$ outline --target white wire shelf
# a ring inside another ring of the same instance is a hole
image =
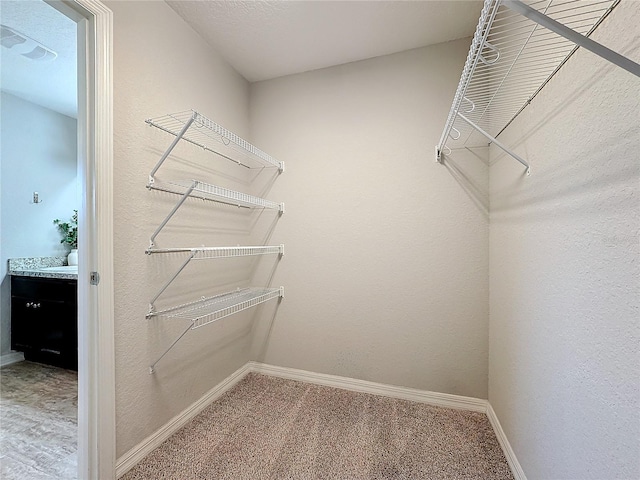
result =
[[[149,306],[148,318],[157,314],[155,310],[155,303],[158,299],[181,273],[192,260],[198,260],[252,256],[275,254],[281,257],[284,255],[284,245],[278,246],[247,246],[225,247],[176,248],[167,248],[163,249],[151,248],[147,249],[146,253],[150,255],[155,254],[190,253],[185,260],[174,273],[157,292],[150,301]]]
[[[278,203],[251,195],[195,180],[193,180],[189,183],[183,182],[157,182],[147,185],[149,189],[157,190],[180,195],[185,195],[187,192],[189,197],[217,202],[243,208],[262,209],[272,209],[277,210],[282,214],[284,211],[284,203]]]
[[[151,173],[151,179],[179,140],[184,140],[244,167],[249,168],[278,168],[279,172],[284,172],[284,162],[279,161],[227,129],[194,110],[188,110],[145,120],[148,125],[155,127],[176,137],[173,142]]]
[[[496,138],[531,101],[580,45],[637,75],[640,66],[603,46],[587,38],[619,2],[619,0],[529,0],[524,1],[486,0],[484,5],[445,127],[435,152],[438,161],[455,149],[487,146],[491,141],[528,167],[528,163],[499,142]]]
[[[155,239],[160,232],[172,217],[183,204],[187,198],[196,198],[235,206],[243,208],[264,209],[272,209],[277,210],[280,215],[284,213],[284,203],[278,203],[221,187],[204,183],[197,180],[192,180],[190,184],[185,184],[178,182],[172,182],[162,183],[157,181],[148,184],[147,188],[180,195],[182,196],[174,207],[150,237],[150,249],[154,248],[155,244]]]
[[[156,365],[188,331],[207,325],[221,319],[266,302],[284,296],[284,287],[274,288],[262,288],[250,287],[219,295],[206,298],[158,312],[157,315],[164,315],[168,317],[188,320],[190,324],[180,335],[157,359],[150,367],[150,373],[154,373]]]
[[[284,244],[277,246],[240,246],[218,247],[203,247],[165,248],[161,249],[155,248],[150,248],[145,251],[148,254],[192,253],[192,260],[224,258],[273,254],[280,255],[284,255]]]
[[[178,318],[188,320],[192,323],[190,328],[193,329],[201,327],[218,320],[255,306],[273,299],[283,297],[284,293],[284,287],[274,288],[262,288],[250,287],[203,299],[176,307],[159,313],[171,318]]]

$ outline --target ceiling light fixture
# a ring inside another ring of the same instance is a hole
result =
[[[0,25],[0,44],[13,52],[35,61],[48,61],[53,60],[57,57],[57,53],[43,45],[39,42],[24,34],[4,25]]]

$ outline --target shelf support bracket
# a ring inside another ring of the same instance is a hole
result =
[[[518,0],[503,0],[503,4],[510,9],[541,25],[546,28],[582,47],[592,52],[608,61],[628,71],[636,76],[640,77],[640,65],[610,49],[571,29],[542,13],[534,9]]]
[[[155,308],[155,303],[160,296],[179,275],[189,263],[195,256],[198,252],[198,250],[193,250],[191,253],[181,266],[177,270],[171,278],[163,285],[155,296],[151,299],[149,313],[147,314],[147,318],[151,318],[154,314]]]
[[[154,241],[156,237],[180,207],[191,194],[196,186],[198,182],[194,180],[191,185],[186,191],[171,211],[150,237],[150,248],[153,248],[155,245]]]
[[[192,329],[193,323],[191,323],[171,344],[156,360],[156,361],[152,363],[149,369],[149,374],[154,374],[155,372],[155,367],[160,360],[170,351],[187,332]]]
[[[530,173],[530,167],[528,163],[521,157],[507,147],[477,125],[459,112],[457,112],[457,116],[458,116],[472,127],[481,134],[486,137],[489,141],[493,143],[526,167],[526,172],[528,176]]]
[[[194,112],[187,122],[186,122],[181,130],[164,153],[160,159],[152,170],[149,175],[149,184],[153,184],[155,174],[160,167],[172,151],[177,144],[182,138],[191,125],[195,119],[197,114]]]

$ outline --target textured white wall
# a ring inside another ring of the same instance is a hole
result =
[[[254,358],[267,363],[423,389],[486,398],[488,343],[488,225],[487,204],[488,170],[481,162],[460,159],[457,169],[435,164],[433,152],[442,130],[470,43],[467,39],[251,85],[251,133],[254,140],[272,154],[287,161],[286,181],[274,183],[271,195],[286,202],[286,211],[271,239],[273,243],[286,243],[286,255],[276,270],[262,273],[287,290],[276,316],[267,307],[255,331]]]
[[[57,218],[67,221],[78,206],[77,185],[77,120],[3,92],[1,96],[0,160],[1,168],[1,253],[0,276],[2,280],[1,295],[1,354],[10,353],[10,277],[6,276],[8,259],[17,257],[66,255],[70,250],[60,243],[61,236],[52,221]],[[34,190],[39,193],[42,203],[32,204]]]
[[[165,258],[145,256],[151,234],[177,201],[177,196],[146,190],[148,174],[174,137],[144,124],[144,119],[193,108],[242,136],[248,135],[248,83],[239,75],[163,2],[116,2],[107,3],[114,13],[114,242],[117,420],[117,454],[121,455],[160,427],[249,360],[251,310],[188,333],[158,365],[154,376],[147,373],[150,365],[189,323],[175,319],[144,319],[150,299],[184,259],[180,254]],[[158,236],[157,247],[208,246],[246,244],[253,234],[254,216],[235,207],[189,200]],[[161,308],[248,284],[254,262],[225,259],[191,264],[157,302]],[[195,178],[237,190],[250,190],[252,178],[244,169],[191,145],[181,144],[157,174],[159,180],[188,180]]]
[[[532,176],[524,177],[521,165],[499,151],[491,149],[490,339],[489,399],[529,480],[538,479],[640,479],[640,253],[638,233],[640,226],[640,177],[639,78],[580,49],[500,138],[531,162]],[[640,2],[621,2],[592,38],[640,62],[638,31]]]

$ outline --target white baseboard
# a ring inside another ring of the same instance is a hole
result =
[[[14,363],[20,362],[25,360],[23,352],[12,352],[7,354],[0,356],[0,368]]]
[[[309,383],[359,392],[401,399],[443,407],[461,409],[485,413],[487,409],[487,401],[477,398],[419,390],[410,388],[389,385],[362,380],[289,368],[263,364],[249,361],[250,371],[257,373]]]
[[[201,398],[175,417],[154,433],[135,446],[122,456],[116,460],[116,478],[119,478],[132,468],[173,434],[204,410],[207,406],[218,398],[234,386],[250,372],[249,364],[245,364],[209,391]]]
[[[523,470],[518,460],[494,411],[490,404],[487,402],[487,415],[508,463],[514,476],[515,480],[527,480]]]
[[[526,480],[526,477],[490,404],[486,400],[463,396],[426,391],[389,385],[356,379],[264,364],[256,362],[249,362],[243,366],[209,391],[200,399],[175,417],[153,434],[149,436],[118,459],[116,463],[116,478],[121,477],[141,460],[223,394],[230,389],[251,372],[336,388],[417,402],[441,407],[461,409],[486,413],[516,480]]]

